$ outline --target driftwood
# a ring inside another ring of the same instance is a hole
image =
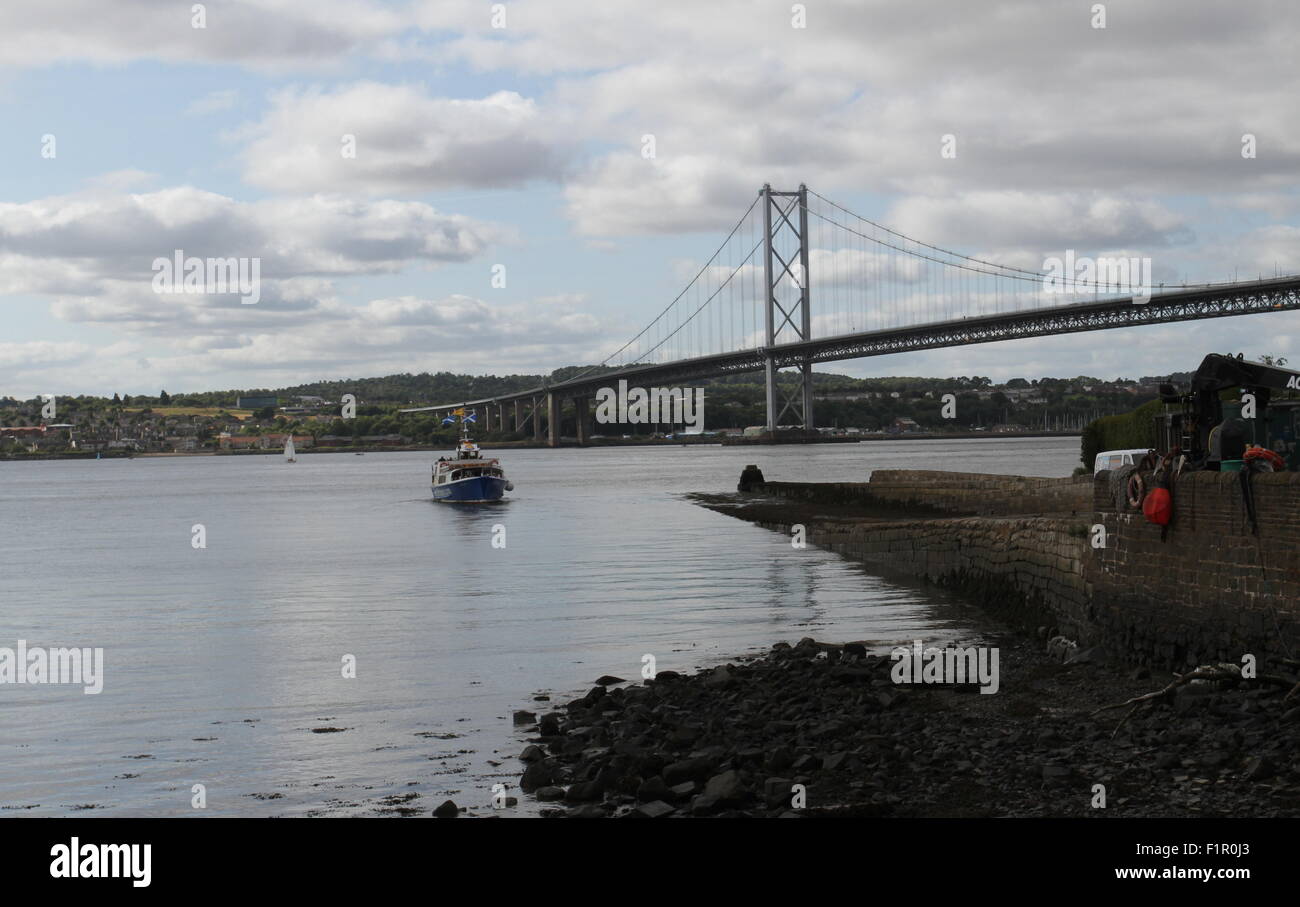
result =
[[[1215,665],[1203,665],[1185,674],[1174,674],[1175,679],[1162,689],[1131,698],[1124,702],[1102,706],[1091,713],[1091,718],[1105,711],[1131,706],[1111,735],[1112,740],[1124,725],[1142,705],[1171,697],[1179,687],[1197,680],[1264,683],[1273,685],[1291,687],[1283,701],[1288,700],[1297,694],[1300,684],[1294,679],[1272,674],[1260,674],[1252,678],[1242,677],[1240,666],[1230,663],[1222,663]]]

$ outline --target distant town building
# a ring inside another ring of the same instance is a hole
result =
[[[228,432],[221,432],[218,437],[218,447],[223,450],[260,449],[275,449],[283,447],[289,435],[285,433],[270,433],[259,435],[232,434]],[[313,439],[311,435],[300,435],[294,434],[293,439],[296,448],[309,448],[313,446]]]
[[[241,409],[259,409],[267,407],[276,407],[278,404],[278,398],[273,395],[257,395],[255,396],[241,396],[237,398],[236,408]]]

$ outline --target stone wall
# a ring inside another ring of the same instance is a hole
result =
[[[981,516],[1039,513],[1044,514],[1069,514],[1089,509],[1092,493],[1091,478],[1085,477],[1060,479],[986,474],[915,470],[875,470],[867,483],[768,483],[769,490],[788,498],[831,503],[858,503],[883,506],[901,505],[926,512]]]
[[[1063,634],[1077,639],[1089,636],[1088,604],[1092,592],[1085,571],[1090,552],[1083,523],[1077,520],[1043,517],[964,518],[865,523],[833,522],[808,527],[808,541],[864,563],[882,572],[900,571],[964,591],[993,612],[1031,628],[1039,626],[1057,627]]]
[[[1216,658],[1239,662],[1241,653],[1262,648],[1300,652],[1300,473],[1255,474],[1250,480],[1258,518],[1258,534],[1254,534],[1244,503],[1239,473],[1198,472],[1183,476],[1174,487],[1174,518],[1162,542],[1160,527],[1147,522],[1141,512],[1117,509],[1102,477],[1098,477],[1095,521],[1106,528],[1106,549],[1096,550],[1091,569],[1098,589],[1093,620],[1107,635],[1117,636],[1133,649],[1152,652],[1156,662],[1185,662]]]
[[[874,473],[871,482],[857,485],[768,483],[768,493],[797,500],[911,504],[930,516],[904,520],[833,521],[809,526],[809,541],[884,570],[898,570],[959,589],[1027,626],[1053,626],[1085,646],[1101,644],[1131,660],[1176,669],[1209,661],[1239,661],[1245,651],[1261,656],[1300,652],[1300,473],[1263,474],[1252,477],[1260,534],[1252,534],[1237,474],[1195,473],[1183,477],[1175,490],[1175,519],[1162,542],[1160,527],[1147,523],[1141,513],[1116,510],[1107,475],[1082,481],[1022,479],[890,470]],[[933,516],[942,511],[995,513],[1020,507],[1023,513],[980,517]],[[1096,525],[1106,529],[1105,548],[1092,545]],[[1071,517],[1063,509],[1082,495],[1087,502]],[[1013,494],[997,504],[986,500],[1000,489]]]

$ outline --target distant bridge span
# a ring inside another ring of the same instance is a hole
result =
[[[819,249],[818,272],[810,268],[807,190],[779,194],[765,187],[758,197],[764,201],[763,235],[737,266],[718,270],[716,290],[704,285],[674,321],[670,316],[687,291],[618,353],[644,341],[625,364],[505,395],[401,410],[444,414],[463,406],[483,412],[483,429],[505,431],[507,424],[558,447],[562,402],[573,400],[579,444],[589,438],[588,402],[599,389],[626,379],[632,387],[673,386],[694,380],[757,371],[766,371],[768,431],[773,430],[787,412],[794,410],[805,430],[813,429],[812,364],[1042,336],[1300,309],[1300,275],[1154,291],[1148,297],[1118,296],[1098,300],[1096,286],[1076,281],[1064,286],[1070,296],[1093,294],[1093,300],[1023,308],[1027,283],[1041,289],[1046,276],[963,256],[909,238],[859,217],[874,236],[834,220],[832,225],[864,240],[851,256]],[[851,296],[848,310],[831,311],[822,321],[867,324],[900,314],[911,317],[923,311],[932,315],[915,323],[818,334],[813,328],[810,285],[817,282],[819,272],[841,267],[859,270],[846,285],[836,277],[822,296]],[[939,280],[881,260],[881,248],[938,266]],[[797,392],[778,407],[777,371],[793,367],[801,371]],[[755,301],[753,327],[762,309],[763,333],[747,330],[742,311],[738,323],[735,310]],[[748,298],[736,279],[748,267],[747,279],[758,288],[758,298]],[[749,262],[762,247],[762,284]],[[977,313],[935,318],[934,314],[973,310]],[[732,331],[726,330],[726,305],[732,306]],[[1009,281],[1020,282],[1014,291],[1004,289]],[[704,278],[708,265],[687,290]],[[861,286],[867,280],[875,281],[868,291]]]

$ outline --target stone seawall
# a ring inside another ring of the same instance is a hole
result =
[[[1058,480],[882,469],[862,484],[767,483],[765,494],[807,504],[851,504],[862,508],[862,518],[811,519],[807,540],[883,570],[897,570],[964,591],[986,605],[1028,626],[1051,626],[1085,646],[1101,645],[1132,661],[1176,669],[1216,660],[1240,663],[1242,654],[1292,655],[1300,649],[1300,475],[1285,473],[1252,476],[1259,535],[1252,533],[1237,474],[1195,473],[1182,477],[1175,490],[1175,520],[1161,541],[1161,528],[1146,522],[1141,513],[1117,508],[1107,474],[1080,480]],[[916,510],[917,519],[882,519],[870,509],[884,504]],[[1105,547],[1095,547],[1097,526],[1105,529]],[[767,516],[764,524],[785,529]]]
[[[917,470],[875,470],[865,483],[767,483],[769,491],[784,497],[814,502],[835,503],[855,502],[867,505],[898,505],[927,512],[975,516],[1011,515],[1030,513],[1073,513],[1090,509],[1093,494],[1091,478],[1085,477],[1065,479]]]
[[[1249,479],[1256,507],[1258,534],[1254,532],[1245,507],[1239,473],[1200,472],[1183,476],[1174,487],[1174,519],[1162,542],[1161,528],[1147,522],[1140,512],[1118,509],[1102,477],[1096,483],[1094,522],[1106,527],[1106,547],[1095,551],[1089,568],[1097,587],[1092,618],[1103,634],[1121,638],[1128,648],[1153,652],[1158,663],[1218,659],[1239,662],[1241,652],[1265,649],[1293,656],[1300,651],[1300,473],[1257,474]]]

